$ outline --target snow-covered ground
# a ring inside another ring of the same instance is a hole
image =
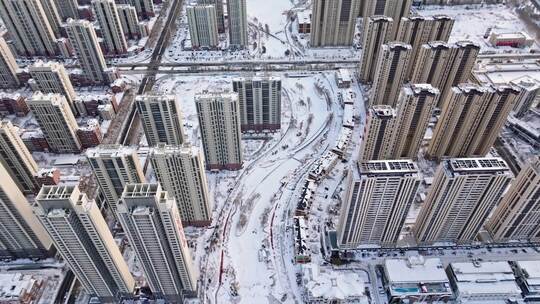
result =
[[[291,78],[279,73],[283,80],[282,129],[266,140],[243,140],[245,159],[244,168],[238,172],[209,173],[208,177],[212,196],[214,200],[213,229],[200,230],[192,229],[186,230],[193,246],[195,261],[200,271],[202,285],[200,289],[204,300],[215,304],[216,300],[241,303],[272,303],[276,301],[287,303],[301,300],[301,291],[294,282],[297,266],[292,265],[293,253],[292,237],[290,233],[291,213],[297,202],[299,185],[303,182],[310,167],[323,153],[333,145],[340,132],[343,109],[337,102],[337,90],[333,71],[320,74],[310,74],[305,77]],[[180,101],[187,133],[193,144],[200,145],[194,95],[202,90],[222,87],[231,88],[232,75],[214,77],[202,76],[179,77],[158,75],[156,91],[176,95]]]

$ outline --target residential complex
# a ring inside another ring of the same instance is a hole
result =
[[[196,49],[203,48],[213,49],[217,47],[219,43],[218,34],[218,23],[215,5],[201,5],[193,4],[187,7],[187,15],[189,26],[191,42],[192,47]]]
[[[182,120],[182,113],[178,101],[175,96],[167,95],[151,95],[145,95],[137,96],[135,101],[138,113],[142,121],[143,126],[148,144],[151,147],[161,143],[173,145],[181,145],[184,141],[184,136]]]
[[[84,20],[78,20],[68,19],[65,27],[69,38],[70,43],[74,49],[77,58],[80,64],[84,76],[90,83],[103,83],[107,81],[105,74],[107,67],[101,48],[99,44],[95,30],[91,22]]]
[[[117,208],[117,204],[121,196],[126,185],[132,183],[143,183],[145,179],[136,150],[136,149],[119,145],[101,145],[96,148],[88,149],[86,153],[88,160],[98,184],[104,195],[110,209],[114,214]]]
[[[361,0],[338,0],[334,1],[314,0],[312,5],[311,28],[311,38],[310,43],[312,47],[335,46],[348,46],[352,45],[356,27],[356,21]]]
[[[10,173],[2,161],[0,164],[0,174],[2,177],[2,183],[0,183],[0,220],[2,224],[0,226],[0,256],[3,258],[45,258],[49,256],[53,253],[52,242],[44,229],[38,222],[36,217],[32,212],[31,206],[15,182]]]
[[[228,23],[229,35],[229,43],[231,47],[242,49],[248,46],[248,25],[246,7],[246,0],[227,0]]]
[[[101,33],[104,40],[107,53],[118,54],[122,54],[127,52],[127,43],[124,34],[115,1],[113,0],[92,0],[92,6],[101,29]]]
[[[484,156],[489,152],[515,103],[520,93],[519,88],[510,85],[488,86],[480,86],[473,84],[461,84],[452,89],[444,103],[441,114],[433,134],[428,151],[429,156],[436,159],[444,157],[461,157]]]
[[[118,205],[118,217],[131,246],[135,252],[144,272],[146,280],[154,296],[173,303],[183,303],[183,296],[197,290],[195,269],[192,265],[191,257],[184,234],[179,212],[175,200],[167,192],[162,190],[160,184],[127,184]]]
[[[475,240],[478,233],[490,214],[500,201],[505,190],[513,177],[507,165],[501,158],[458,158],[442,161],[435,175],[433,183],[430,188],[414,227],[414,232],[419,244],[431,244],[439,242],[464,243],[470,243]]]
[[[15,57],[13,53],[3,37],[0,37],[0,88],[7,89],[19,87],[20,83],[17,74],[18,65],[17,65]]]
[[[252,77],[250,78],[237,78],[233,79],[233,91],[238,93],[240,110],[241,129],[243,132],[248,131],[262,131],[266,130],[273,131],[281,129],[281,90],[282,86],[280,77]]]
[[[28,101],[28,105],[40,127],[51,150],[58,153],[78,153],[82,148],[76,133],[78,126],[68,102],[64,96],[59,94],[44,94],[36,91]]]
[[[198,148],[188,145],[176,146],[161,145],[152,149],[150,155],[150,159],[155,173],[158,180],[162,186],[170,195],[176,199],[180,213],[183,225],[207,226],[211,223],[212,206],[211,205],[203,157],[201,152]]]
[[[41,1],[35,0],[5,0],[0,2],[0,16],[2,20],[13,40],[15,48],[18,54],[22,56],[47,56],[52,57],[57,53],[55,41],[56,37],[47,17]]]
[[[496,242],[505,242],[513,240],[520,240],[538,242],[540,241],[540,227],[538,223],[540,219],[540,158],[537,156],[529,161],[527,165],[522,169],[513,182],[487,224],[487,228]]]
[[[238,94],[229,92],[211,92],[205,91],[195,96],[195,100],[207,169],[212,170],[219,170],[223,169],[232,170],[239,170],[242,166],[243,160],[241,140],[241,131],[240,112],[238,98]]]
[[[130,297],[134,290],[135,282],[121,253],[98,207],[94,201],[88,199],[86,195],[80,192],[78,186],[44,186],[36,198],[37,203],[34,207],[34,211],[52,239],[56,248],[82,286],[89,295],[97,297],[104,303],[118,303],[121,298]]]
[[[34,178],[34,177],[39,169],[30,152],[23,142],[18,133],[16,127],[9,121],[4,120],[0,122],[0,161],[21,192],[25,194],[33,194],[38,190],[38,186]]]
[[[371,100],[371,105],[389,105],[393,107],[396,107],[399,94],[406,78],[406,74],[411,54],[411,46],[407,44],[392,42],[381,46],[372,87]]]
[[[346,192],[340,215],[338,227],[338,243],[341,248],[353,248],[363,245],[370,245],[395,246],[410,208],[415,198],[420,182],[417,166],[412,161],[404,160],[390,160],[386,161],[372,161],[356,163],[349,171],[346,186]]]
[[[359,73],[359,79],[364,82],[369,83],[374,82],[381,46],[391,40],[389,32],[391,29],[394,22],[392,18],[383,16],[370,16],[364,24],[365,30],[363,37],[363,49],[361,57]]]
[[[63,95],[67,100],[75,116],[77,113],[74,105],[74,101],[76,98],[76,94],[70,79],[63,65],[59,63],[50,61],[46,63],[40,60],[29,67],[29,72],[34,82],[36,89],[44,93],[54,93]]]

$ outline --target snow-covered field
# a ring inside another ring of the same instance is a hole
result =
[[[504,5],[485,5],[481,6],[463,5],[458,6],[424,6],[418,13],[424,16],[430,16],[444,14],[449,16],[455,19],[454,27],[450,37],[450,42],[455,42],[461,40],[470,40],[477,43],[481,46],[483,51],[488,50],[495,50],[484,37],[489,28],[494,33],[509,33],[521,31],[527,32],[531,37],[535,37],[535,33],[530,29],[527,28],[523,21],[520,20],[514,9],[508,7]],[[520,49],[514,49],[507,47],[498,49],[517,51]],[[534,46],[538,47],[538,43]]]

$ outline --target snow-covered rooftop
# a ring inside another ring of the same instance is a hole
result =
[[[363,298],[367,303],[367,297],[364,295],[365,285],[364,279],[357,273],[350,271],[337,271],[320,267],[314,264],[310,264],[304,267],[304,275],[308,280],[305,286],[310,298],[323,298],[327,300],[346,300],[352,298]]]
[[[385,269],[389,283],[389,284],[404,283],[435,282],[448,282],[448,278],[446,274],[441,260],[437,258],[431,258],[425,259],[421,256],[412,256],[407,259],[389,259],[385,260]]]

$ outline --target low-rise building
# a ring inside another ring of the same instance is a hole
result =
[[[305,10],[303,11],[299,11],[297,14],[298,32],[301,34],[310,34],[311,32],[311,11],[309,10]]]
[[[407,259],[387,259],[384,264],[384,272],[383,281],[385,284],[385,290],[389,298],[389,303],[403,303],[408,301],[412,303],[414,302],[429,303],[436,301],[447,302],[453,299],[453,294],[451,289],[449,280],[446,274],[441,260],[437,258],[429,258],[425,259],[421,256],[412,256]]]
[[[540,302],[540,261],[536,260],[537,261],[520,261],[510,262],[514,271],[518,284],[521,288],[523,297],[526,302],[536,303]]]
[[[335,75],[338,88],[349,88],[352,82],[352,79],[350,74],[348,70],[344,69],[339,69],[336,73]]]
[[[41,279],[34,278],[30,275],[26,275],[21,273],[0,273],[0,303],[5,304],[24,304],[37,303],[40,298],[41,293],[40,292],[45,282]]]
[[[48,186],[54,186],[59,184],[61,175],[59,168],[42,168],[36,173],[35,178],[40,188],[41,187],[45,185]]]
[[[505,33],[492,33],[489,38],[490,43],[494,46],[508,46],[516,48],[531,47],[534,43],[534,39],[526,33],[522,31],[523,32]]]
[[[315,264],[308,264],[303,269],[303,275],[305,290],[304,299],[303,303],[314,304],[328,304],[332,303],[345,304],[368,304],[369,300],[365,293],[366,287],[365,280],[359,271],[337,271],[330,268],[324,268]]]
[[[81,144],[82,149],[85,149],[98,146],[102,142],[103,136],[100,128],[99,123],[96,119],[91,119],[87,121],[87,125],[77,129],[77,136]]]
[[[484,262],[472,261],[474,262],[451,263],[447,270],[456,298],[459,303],[479,302],[492,303],[505,303],[505,301],[516,301],[521,300],[521,291],[517,284],[511,267],[508,262]]]
[[[26,102],[26,98],[17,93],[0,93],[0,114],[5,115],[15,115],[21,117],[26,116],[30,111],[30,110]]]
[[[309,263],[311,260],[311,251],[307,243],[307,234],[308,228],[305,217],[300,216],[295,216],[293,219],[294,234],[295,254],[295,263]]]

